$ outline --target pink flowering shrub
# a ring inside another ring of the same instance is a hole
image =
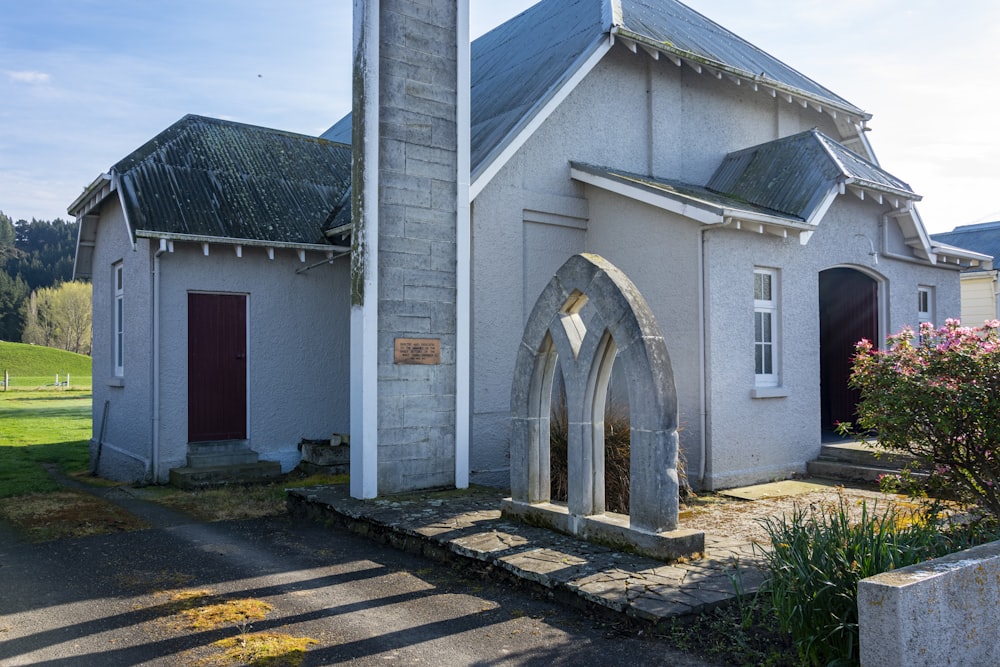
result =
[[[877,350],[867,339],[857,343],[850,384],[862,393],[857,410],[859,428],[875,433],[880,448],[914,455],[922,468],[931,472],[929,483],[944,489],[961,500],[973,503],[995,516],[1000,515],[1000,321],[988,321],[981,327],[963,327],[958,320],[949,319],[943,327],[936,329],[928,323],[921,325],[919,337],[909,327],[889,337],[883,350]]]

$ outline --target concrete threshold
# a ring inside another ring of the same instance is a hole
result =
[[[760,559],[750,543],[705,534],[705,553],[695,558],[664,562],[591,543],[545,529],[506,519],[501,516],[502,491],[489,488],[428,492],[363,501],[351,498],[346,485],[288,489],[288,503],[290,514],[345,528],[392,546],[440,560],[449,560],[492,577],[511,579],[555,599],[591,609],[654,624],[667,619],[689,616],[736,598],[738,592],[752,595],[765,579]]]

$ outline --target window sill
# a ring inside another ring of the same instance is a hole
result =
[[[783,398],[789,396],[789,391],[786,387],[780,386],[775,386],[773,387],[756,387],[751,390],[750,395],[752,399],[757,399]]]
[[[107,386],[112,387],[124,387],[125,385],[123,377],[113,377],[107,380]]]

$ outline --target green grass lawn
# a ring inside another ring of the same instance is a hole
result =
[[[91,391],[22,391],[0,392],[0,498],[38,492],[54,491],[59,488],[43,468],[44,463],[54,464],[67,473],[86,470],[89,462],[88,443],[91,437]]]
[[[47,347],[0,341],[0,383],[2,383],[4,371],[9,374],[11,387],[17,389],[54,386],[57,374],[61,383],[66,381],[66,375],[70,376],[71,387],[78,387],[82,388],[91,386],[92,367],[91,358],[87,356]]]

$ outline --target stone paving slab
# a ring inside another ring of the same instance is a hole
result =
[[[289,512],[344,527],[407,550],[437,557],[458,560],[580,602],[590,607],[653,623],[669,618],[694,614],[735,597],[738,588],[743,594],[756,592],[765,579],[760,556],[751,544],[721,536],[705,535],[706,552],[699,558],[668,563],[624,552],[504,518],[500,511],[503,491],[485,488],[432,492],[365,501],[351,498],[346,485],[288,489]]]

